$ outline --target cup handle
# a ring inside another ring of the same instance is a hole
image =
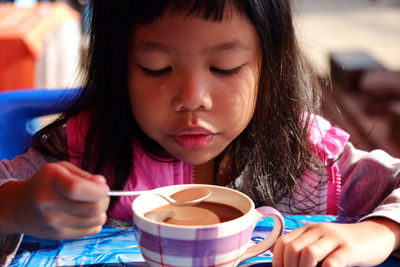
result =
[[[283,234],[284,229],[285,225],[283,215],[275,209],[271,207],[260,207],[255,210],[255,212],[258,213],[257,221],[262,218],[271,217],[274,221],[274,226],[272,232],[262,241],[248,248],[245,252],[240,259],[241,262],[245,260],[261,254],[263,253],[273,246],[279,236]]]

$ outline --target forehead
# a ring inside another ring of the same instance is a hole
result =
[[[221,21],[209,19],[205,19],[195,15],[186,15],[167,12],[152,22],[144,25],[137,26],[132,35],[132,40],[135,48],[139,48],[143,50],[149,50],[153,49],[166,50],[176,47],[190,47],[201,46],[203,50],[222,50],[242,48],[255,49],[258,47],[258,39],[256,31],[254,27],[247,18],[238,12],[226,12]]]

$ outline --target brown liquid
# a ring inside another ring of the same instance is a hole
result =
[[[162,221],[166,223],[178,225],[206,225],[224,222],[232,220],[237,218],[243,215],[243,212],[234,207],[228,205],[212,202],[203,201],[195,205],[189,206],[175,206],[169,204],[155,209],[145,214],[145,217],[159,221]]]

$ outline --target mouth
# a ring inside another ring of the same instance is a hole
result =
[[[201,149],[207,147],[212,141],[216,135],[216,134],[213,133],[204,129],[197,129],[191,128],[193,129],[187,129],[180,131],[172,136],[172,137],[178,144],[180,146],[185,149]]]

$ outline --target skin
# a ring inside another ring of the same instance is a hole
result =
[[[381,263],[389,256],[391,252],[399,248],[400,228],[398,224],[390,220],[383,218],[376,218],[353,224],[321,223],[311,223],[280,237],[276,243],[273,250],[274,254],[273,261],[273,267],[293,267],[297,266],[302,267],[307,267],[316,266],[318,262],[322,262],[322,267],[367,266],[375,266]]]
[[[138,27],[132,38],[132,58],[130,64],[130,99],[133,113],[136,120],[145,133],[164,147],[170,154],[183,161],[196,165],[202,175],[211,175],[212,161],[247,125],[254,111],[258,71],[258,40],[253,27],[245,18],[235,14],[219,23],[204,20],[194,17],[172,16],[168,14],[151,24]],[[395,222],[381,218],[354,224],[310,224],[281,237],[275,245],[273,267],[298,267],[316,266],[318,262],[323,261],[322,267],[332,267],[357,265],[364,266],[372,266],[384,261],[395,248],[399,247],[399,227]],[[203,127],[208,131],[216,134],[211,143],[200,147],[183,146],[173,138],[180,128]],[[243,69],[238,74],[226,76],[212,70],[217,69],[233,69],[241,65]],[[231,43],[238,39],[242,44],[240,48],[216,49],[222,45]]]
[[[93,234],[99,232],[106,221],[106,212],[109,202],[109,197],[106,195],[109,189],[103,176],[90,174],[82,170],[67,162],[59,162],[47,164],[42,168],[32,177],[25,181],[9,182],[1,187],[0,194],[0,202],[8,204],[1,207],[0,212],[0,233],[8,234],[17,233],[24,233],[39,237],[57,239],[69,239]]]
[[[220,23],[191,16],[187,17],[166,15],[151,24],[137,27],[132,38],[132,55],[130,63],[130,100],[134,117],[144,132],[163,147],[172,155],[178,159],[201,167],[212,166],[210,162],[226,148],[243,130],[248,124],[254,112],[259,72],[259,56],[258,39],[254,28],[245,17],[234,13]]]
[[[170,153],[178,159],[194,164],[208,177],[215,157],[246,127],[254,112],[259,66],[258,40],[254,29],[244,17],[233,13],[221,23],[205,21],[195,17],[164,16],[150,25],[138,27],[132,37],[132,54],[130,62],[130,99],[134,116],[145,133],[158,142]],[[66,162],[49,163],[28,180],[8,183],[0,187],[0,203],[8,203],[0,209],[0,233],[25,233],[46,238],[65,239],[98,233],[106,219],[106,210],[109,203],[108,190],[104,177],[87,173]],[[295,230],[279,238],[274,248],[273,267],[301,267],[314,266],[322,260],[322,267],[358,266],[372,266],[380,263],[394,250],[399,248],[400,228],[397,223],[382,217],[353,224],[336,224],[330,223],[310,224]],[[239,67],[240,71],[227,75]]]

